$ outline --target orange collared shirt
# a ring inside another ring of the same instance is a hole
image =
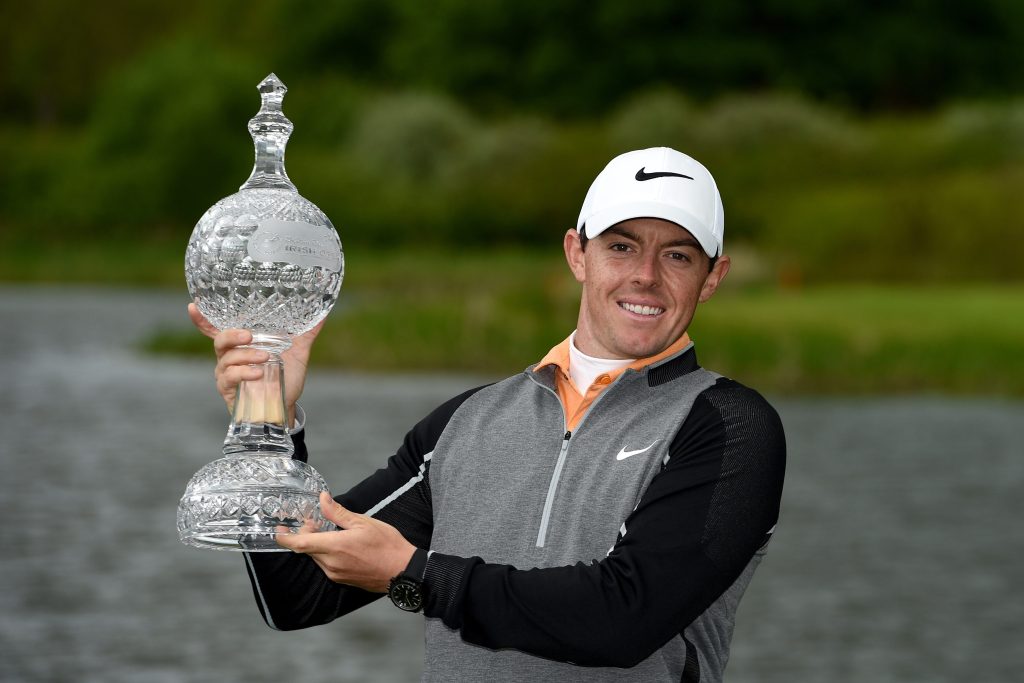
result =
[[[569,347],[571,335],[549,351],[537,365],[535,371],[553,364],[559,370],[555,374],[556,391],[566,414],[566,430],[574,430],[584,415],[602,391],[628,369],[639,370],[682,351],[692,342],[685,332],[674,344],[655,356],[639,359],[615,371],[599,375],[582,396],[570,380],[569,369],[570,358]]]

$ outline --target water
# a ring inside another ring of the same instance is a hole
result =
[[[212,362],[148,358],[132,350],[133,343],[155,327],[187,326],[184,295],[94,289],[0,288],[0,440],[2,452],[0,566],[0,681],[188,682],[223,681],[401,681],[419,678],[423,622],[382,601],[328,626],[292,633],[273,632],[260,621],[239,555],[186,548],[177,541],[174,512],[187,480],[217,455],[229,417],[212,386]],[[1023,403],[918,397],[908,399],[775,401],[787,427],[790,457],[782,517],[773,545],[741,605],[728,678],[730,682],[855,681],[1020,681],[1024,609],[1016,588],[1024,574],[1021,492],[1024,488]],[[384,377],[314,370],[305,395],[314,463],[334,489],[344,488],[381,465],[410,425],[440,401],[481,380],[469,377]]]

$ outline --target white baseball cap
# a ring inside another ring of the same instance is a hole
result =
[[[663,219],[678,224],[692,234],[711,258],[721,255],[724,237],[724,210],[717,186],[710,172],[701,164],[687,155],[667,147],[660,147],[627,152],[612,159],[596,178],[588,190],[577,224],[577,231],[585,226],[587,238],[594,238],[609,227],[625,220],[646,217]]]

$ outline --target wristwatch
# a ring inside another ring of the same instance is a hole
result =
[[[423,581],[423,576],[428,557],[427,551],[417,548],[405,570],[390,580],[388,588],[388,596],[395,605],[404,611],[417,612],[422,609],[424,600]]]

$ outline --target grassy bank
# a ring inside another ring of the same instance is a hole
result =
[[[855,394],[930,393],[1024,396],[1024,287],[995,285],[926,287],[838,286],[823,288],[785,289],[745,283],[741,269],[736,279],[698,311],[692,330],[702,364],[771,393]],[[463,371],[497,376],[524,368],[565,336],[574,325],[579,291],[558,256],[530,252],[476,253],[442,252],[352,253],[339,305],[330,317],[316,348],[314,361],[318,366],[378,371]],[[197,334],[159,333],[146,344],[151,351],[210,354],[209,343]]]
[[[5,238],[0,231],[0,283],[78,283],[94,285],[130,287],[184,287],[184,253],[188,238],[187,232],[173,240],[169,239],[119,243],[100,240],[86,241],[76,240],[63,241],[41,233],[35,241],[31,237]]]
[[[692,329],[704,364],[759,387],[785,393],[840,393],[845,394],[934,392],[968,394],[1024,395],[1024,361],[1019,350],[1024,346],[1024,288],[970,287],[856,287],[852,286],[795,291],[727,292],[700,311]]]

